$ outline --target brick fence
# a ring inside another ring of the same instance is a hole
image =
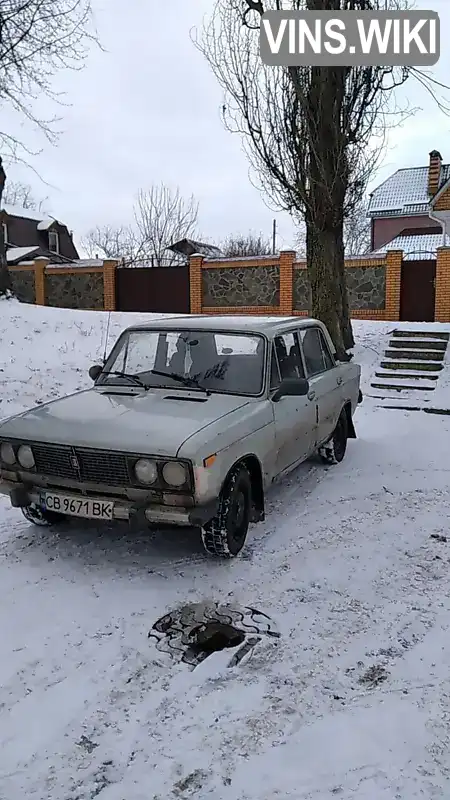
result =
[[[198,255],[192,256],[190,262],[191,313],[222,314],[274,314],[307,316],[310,308],[310,301],[305,260],[296,260],[296,254],[292,251],[282,251],[280,255],[245,259],[227,259],[210,260]],[[393,250],[380,257],[349,258],[346,262],[348,292],[352,318],[399,321],[400,315],[401,283],[403,252]],[[450,322],[450,247],[442,247],[437,249],[435,317],[436,321]]]
[[[211,260],[198,255],[191,256],[189,268],[190,313],[221,314],[272,314],[306,316],[311,308],[305,261],[297,260],[294,251],[283,251],[277,256]],[[25,302],[78,309],[116,310],[116,273],[118,261],[112,260],[82,261],[66,265],[52,265],[45,257],[9,268],[15,293]],[[390,251],[383,257],[350,258],[346,262],[348,291],[352,318],[396,321],[400,319],[401,282],[403,257],[403,251]],[[437,249],[435,291],[435,321],[450,322],[450,246]],[[169,312],[171,300],[168,296],[167,303]],[[141,311],[151,310],[143,307]]]
[[[92,310],[115,310],[115,271],[118,261],[108,260],[83,260],[65,265],[51,264],[47,258],[39,257],[34,261],[24,262],[16,266],[9,267],[13,289],[18,298],[24,302],[56,307]]]

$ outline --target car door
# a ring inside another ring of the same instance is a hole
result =
[[[286,396],[273,404],[275,428],[275,438],[277,451],[275,460],[276,474],[282,473],[308,457],[314,448],[315,444],[316,409],[314,403],[306,396]],[[298,336],[296,331],[288,331],[276,337],[273,344],[271,359],[271,371],[270,384],[271,394],[278,388],[282,379],[296,377],[303,378],[305,377]]]
[[[306,376],[310,385],[310,394],[317,405],[317,427],[316,446],[320,445],[330,437],[335,427],[342,408],[343,382],[340,365],[336,363],[331,353],[322,331],[318,326],[308,326],[300,330],[300,338],[306,371]]]

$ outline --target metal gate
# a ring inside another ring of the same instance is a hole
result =
[[[400,314],[400,320],[411,322],[432,322],[435,318],[435,296],[436,258],[426,258],[425,252],[421,251],[415,256],[422,256],[422,259],[414,258],[403,260],[401,271]],[[434,252],[429,254],[435,256]]]
[[[118,267],[116,271],[116,311],[161,313],[190,313],[190,299],[189,266],[185,265],[165,267]]]

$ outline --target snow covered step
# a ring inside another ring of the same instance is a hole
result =
[[[397,379],[402,378],[419,381],[423,380],[432,381],[437,381],[439,376],[429,371],[419,371],[412,370],[404,371],[402,370],[392,371],[388,369],[383,369],[381,368],[375,372],[375,377],[388,379],[390,378]]]
[[[397,338],[418,338],[431,341],[438,340],[448,341],[450,336],[450,332],[425,330],[413,330],[397,329],[392,332],[393,336]]]
[[[421,350],[440,351],[445,352],[448,343],[444,341],[425,339],[400,339],[392,338],[389,342],[389,347],[398,349],[417,350]]]
[[[404,360],[400,357],[391,359],[385,358],[381,361],[380,366],[381,368],[398,370],[404,370],[427,371],[438,372],[442,371],[443,367],[442,363],[434,361],[420,361]]]
[[[371,382],[371,387],[381,389],[385,389],[398,392],[405,391],[434,391],[437,385],[432,382],[411,384],[411,380],[395,379],[395,381],[381,380]]]
[[[385,352],[385,356],[389,358],[395,359],[399,358],[404,359],[431,361],[442,361],[444,357],[444,352],[436,350],[400,349],[387,349]]]

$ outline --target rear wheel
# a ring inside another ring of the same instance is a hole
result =
[[[237,556],[244,546],[247,536],[251,515],[252,497],[251,480],[248,470],[242,465],[238,465],[230,473],[220,495],[217,515],[203,528],[201,533],[203,545],[206,551],[212,555],[225,558],[231,558]]]
[[[33,503],[28,506],[22,507],[21,510],[25,518],[32,524],[42,527],[47,527],[62,521],[65,519],[64,515],[55,512],[42,509],[41,507]]]
[[[319,454],[323,463],[334,465],[341,462],[345,456],[348,436],[348,423],[346,411],[342,409],[335,429],[330,440],[319,449]]]

